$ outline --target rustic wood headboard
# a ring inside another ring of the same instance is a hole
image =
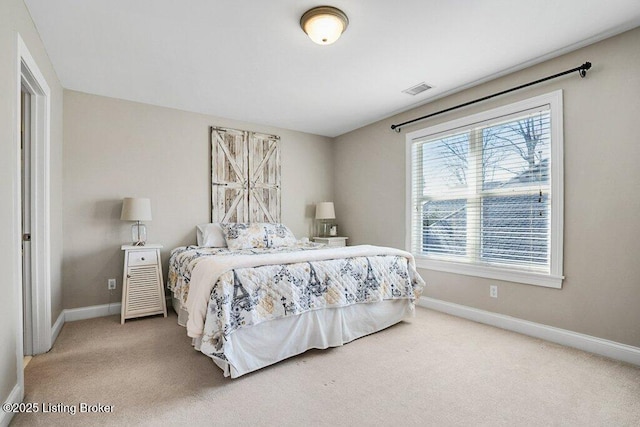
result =
[[[211,222],[281,222],[281,183],[280,140],[279,136],[227,128],[210,127],[211,155]]]

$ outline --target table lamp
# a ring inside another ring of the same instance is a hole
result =
[[[333,202],[321,202],[316,205],[316,219],[318,222],[318,237],[326,237],[330,235],[330,231],[332,223],[331,220],[335,219],[335,211]]]
[[[151,212],[150,199],[146,198],[132,198],[128,197],[123,199],[123,203],[121,215],[121,220],[130,221],[136,221],[136,224],[133,224],[131,229],[133,246],[144,246],[147,239],[146,226],[140,222],[152,219]]]

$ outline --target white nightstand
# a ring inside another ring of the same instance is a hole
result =
[[[348,237],[313,237],[312,240],[317,243],[320,243],[325,244],[331,247],[340,247],[347,246],[346,239],[347,241]]]
[[[122,245],[121,249],[125,251],[121,319],[121,324],[124,324],[125,320],[131,318],[159,314],[167,315],[160,254],[161,245],[155,244],[150,244],[143,246]]]

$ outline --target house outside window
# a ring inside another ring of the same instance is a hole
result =
[[[562,92],[558,91],[407,134],[407,245],[416,258],[418,267],[476,276],[558,288],[562,282],[563,157]]]

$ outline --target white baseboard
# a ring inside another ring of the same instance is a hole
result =
[[[122,305],[120,301],[115,303],[68,309],[63,310],[64,316],[64,322],[67,322],[114,315],[120,314]],[[167,307],[169,307],[171,303],[171,296],[165,296]]]
[[[121,303],[117,301],[117,303],[98,305],[64,310],[64,322],[74,321],[120,314],[121,307]]]
[[[22,401],[23,392],[22,388],[20,384],[16,384],[4,404],[17,403],[21,403]],[[0,413],[0,426],[4,427],[8,426],[14,415],[12,412],[5,412],[3,409]]]
[[[463,318],[549,341],[636,365],[640,365],[640,348],[595,337],[516,318],[470,307],[422,296],[417,302],[417,305]]]
[[[53,346],[64,324],[65,320],[65,310],[62,310],[56,321],[52,327],[51,332],[52,337],[51,338],[51,345]]]

